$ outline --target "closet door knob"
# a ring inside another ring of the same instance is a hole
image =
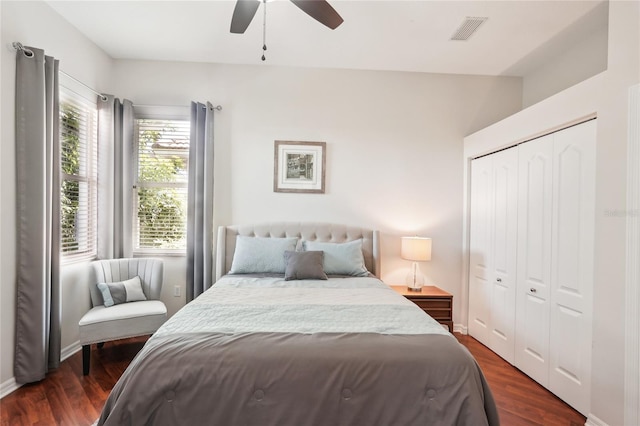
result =
[[[532,293],[536,293],[538,291],[534,288],[530,288],[530,290]]]
[[[501,278],[497,278],[496,281],[498,282],[502,282],[502,279]]]

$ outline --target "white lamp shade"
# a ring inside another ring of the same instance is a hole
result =
[[[431,238],[417,237],[402,237],[401,252],[401,257],[404,259],[414,261],[431,261],[432,242]]]

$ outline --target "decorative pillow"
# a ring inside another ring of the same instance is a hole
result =
[[[323,266],[324,272],[328,275],[367,276],[369,273],[365,265],[362,250],[362,240],[358,239],[347,243],[335,243],[312,241],[304,241],[304,247],[306,251],[324,251],[324,256]]]
[[[285,251],[284,256],[286,266],[285,273],[285,280],[297,280],[312,279],[327,280],[328,278],[323,269],[323,265],[324,253],[321,251],[309,251],[303,252]]]
[[[273,273],[284,274],[285,270],[284,251],[295,251],[298,238],[293,237],[289,238],[265,238],[257,237],[237,236],[235,250],[230,273],[231,274],[264,273]]]
[[[140,277],[138,276],[121,282],[103,283],[98,283],[97,285],[102,295],[104,301],[104,305],[108,307],[126,302],[141,301],[147,300],[142,288]]]

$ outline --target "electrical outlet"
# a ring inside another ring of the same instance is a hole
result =
[[[180,297],[181,295],[181,287],[178,285],[177,284],[174,288],[174,297]]]

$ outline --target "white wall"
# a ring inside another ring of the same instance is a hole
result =
[[[7,48],[15,41],[45,49],[45,53],[61,60],[61,70],[97,89],[109,91],[112,60],[43,2],[22,2],[0,1],[1,14],[0,51],[1,66],[0,83],[1,90],[0,135],[0,198],[2,202],[0,206],[0,271],[0,388],[0,392],[12,386],[14,349],[16,260],[15,173],[15,135],[14,130],[15,104],[15,52]],[[62,348],[66,347],[78,340],[77,321],[88,308],[89,302],[82,278],[86,270],[77,264],[70,267],[64,267],[62,273],[63,323]]]
[[[186,105],[191,100],[209,100],[224,107],[215,116],[215,221],[217,225],[277,221],[324,221],[360,225],[380,229],[382,234],[382,277],[389,283],[403,283],[410,264],[399,258],[400,236],[417,234],[434,238],[433,259],[423,267],[431,281],[454,294],[455,321],[458,317],[462,260],[460,247],[462,172],[459,166],[464,135],[483,127],[518,110],[521,102],[521,79],[435,75],[412,73],[327,70],[263,66],[242,66],[119,60],[115,64],[116,93],[127,96],[136,104],[163,105]],[[327,177],[325,194],[286,194],[273,192],[273,158],[274,140],[327,141]]]
[[[470,158],[508,146],[515,142],[589,114],[597,113],[598,123],[596,173],[596,208],[594,304],[591,412],[588,417],[588,424],[624,425],[624,321],[626,217],[605,214],[608,210],[626,211],[626,158],[628,122],[628,90],[640,81],[640,2],[609,1],[608,66],[606,71],[530,107],[498,123],[465,138],[464,150],[465,182]]]

